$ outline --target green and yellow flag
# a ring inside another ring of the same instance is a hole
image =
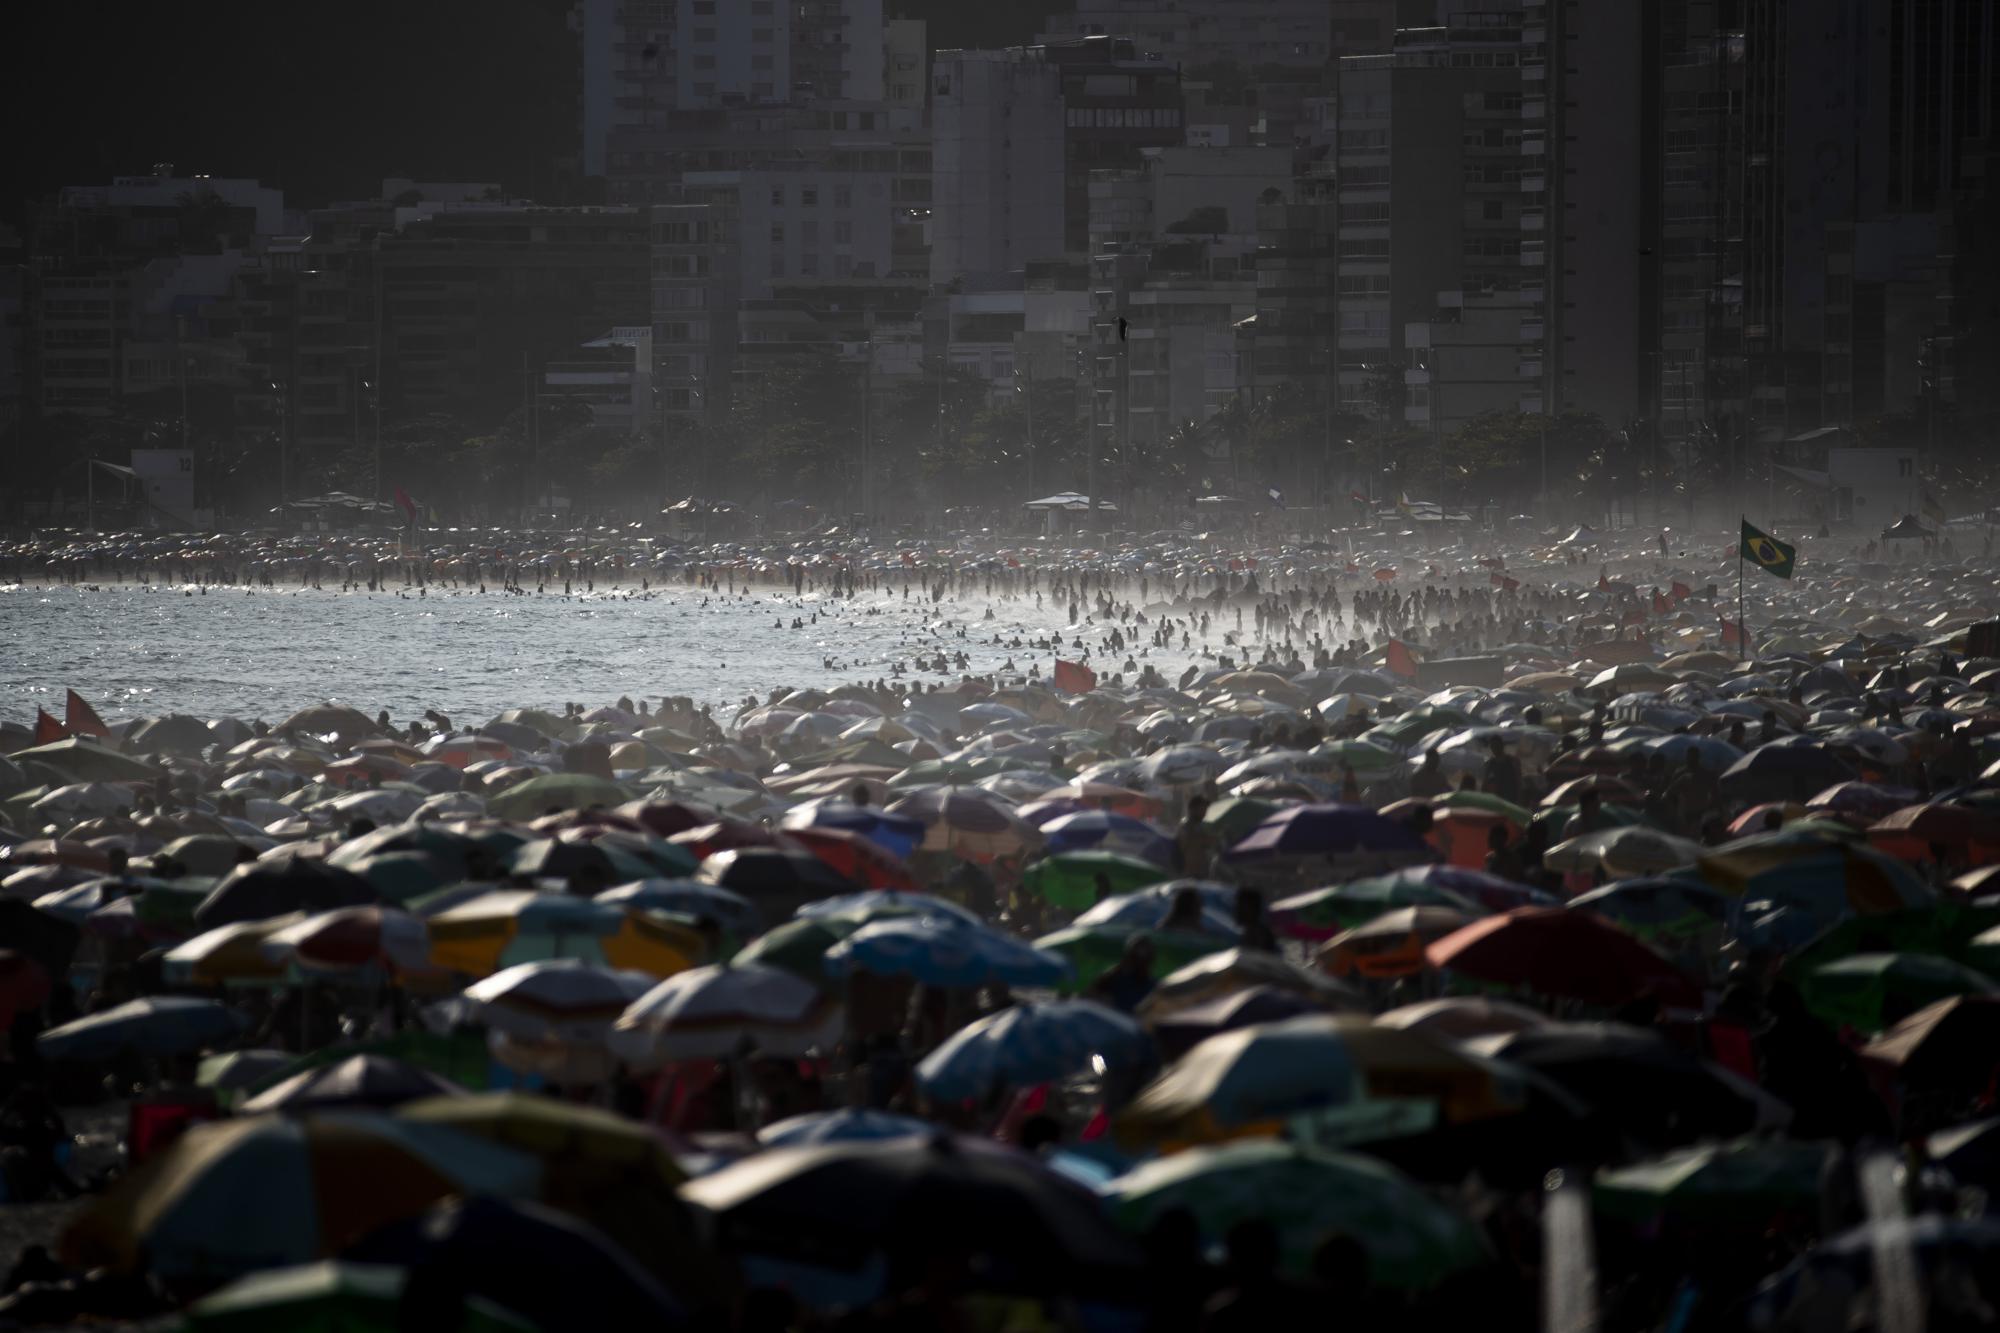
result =
[[[1751,525],[1746,520],[1742,522],[1740,548],[1743,558],[1780,578],[1789,579],[1793,573],[1795,561],[1795,548],[1774,538]]]

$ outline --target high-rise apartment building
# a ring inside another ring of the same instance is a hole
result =
[[[1545,83],[1525,77],[1524,67],[1546,63],[1546,26],[1524,8],[1510,11],[1448,13],[1438,26],[1400,30],[1392,53],[1341,59],[1335,125],[1339,221],[1339,395],[1348,411],[1369,412],[1375,403],[1378,377],[1397,368],[1404,375],[1406,421],[1444,429],[1489,409],[1541,412],[1549,401],[1548,278],[1552,232],[1548,225],[1548,97]],[[1450,369],[1410,355],[1406,330],[1449,318],[1469,303],[1483,310],[1511,309],[1515,375],[1509,383],[1450,383]]]

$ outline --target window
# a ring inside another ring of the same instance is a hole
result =
[[[852,207],[852,186],[845,184],[839,184],[834,187],[834,206],[839,209],[846,209]]]
[[[783,222],[775,222],[770,225],[770,241],[774,244],[782,244],[785,238],[785,231]]]
[[[1482,203],[1482,219],[1489,221],[1498,221],[1503,219],[1504,211],[1503,203],[1497,200],[1487,200]]]
[[[694,27],[693,32],[693,40],[698,43],[713,43],[716,39],[716,29],[712,27]]]
[[[769,27],[752,28],[751,37],[753,44],[770,44],[773,39],[773,29]]]
[[[692,11],[697,16],[713,16],[716,11],[715,0],[693,0]]]
[[[818,255],[809,251],[801,255],[800,270],[801,276],[812,277],[818,276]]]
[[[800,194],[800,206],[809,208],[817,206],[817,187],[802,187]]]
[[[785,192],[783,186],[774,186],[771,191],[771,203],[773,207],[783,207],[785,203]]]
[[[804,220],[800,225],[800,238],[802,246],[811,247],[818,245],[818,225],[817,220]]]
[[[773,69],[773,57],[768,54],[753,54],[751,61],[751,69],[759,71],[768,71]]]
[[[752,0],[750,9],[753,17],[771,17],[773,10],[772,0]]]
[[[692,63],[694,70],[713,71],[716,67],[716,57],[710,53],[698,53],[693,54]]]
[[[843,219],[834,221],[833,228],[833,236],[835,244],[850,244],[852,240],[852,224],[850,220]]]
[[[853,262],[850,256],[838,254],[834,258],[834,276],[838,278],[846,278],[852,274]]]

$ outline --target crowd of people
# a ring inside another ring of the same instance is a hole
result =
[[[968,618],[955,636],[1023,659],[980,676],[944,641],[915,673],[772,691],[727,711],[679,694],[467,718],[312,705],[285,719],[99,718],[86,702],[0,734],[0,1213],[42,1219],[10,1257],[0,1327],[167,1317],[294,1327],[338,1301],[370,1303],[380,1326],[1234,1330],[1467,1322],[1525,1329],[1562,1308],[1610,1329],[1983,1328],[2000,1320],[2000,1107],[2000,778],[1990,562],[1889,586],[1834,561],[1760,597],[1761,630],[1715,592],[1721,553],[1677,555],[1659,543],[1549,547],[1538,564],[1459,549],[1400,563],[1303,550],[1026,562],[1002,550],[625,557],[257,565],[244,551],[0,554],[24,578],[520,590],[678,582],[721,597],[774,586],[844,598],[1035,604],[1050,628],[1013,637]],[[122,1152],[82,1156],[68,1121],[117,1113]],[[352,1198],[341,1174],[414,1182]]]

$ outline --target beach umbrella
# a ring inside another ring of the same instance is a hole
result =
[[[1481,1268],[1490,1259],[1477,1228],[1387,1164],[1356,1154],[1326,1152],[1278,1142],[1256,1141],[1190,1149],[1140,1166],[1104,1187],[1109,1209],[1120,1225],[1141,1235],[1171,1211],[1190,1214],[1208,1244],[1220,1244],[1239,1223],[1266,1222],[1278,1232],[1282,1270],[1302,1279],[1309,1273],[1322,1237],[1349,1236],[1367,1252],[1367,1284],[1420,1292],[1456,1274]]]
[[[1981,1186],[1989,1192],[2000,1186],[2000,1116],[1954,1126],[1932,1135],[1926,1143],[1926,1152],[1931,1162],[1949,1172],[1956,1182]]]
[[[688,829],[670,836],[668,842],[703,860],[724,851],[791,846],[786,835],[748,820],[725,816],[712,823]]]
[[[1227,936],[1202,932],[1168,931],[1124,925],[1099,923],[1091,925],[1074,924],[1037,938],[1035,948],[1063,957],[1073,971],[1057,988],[1066,994],[1084,991],[1124,956],[1135,936],[1145,933],[1153,949],[1151,975],[1158,980],[1195,961],[1234,946],[1237,938],[1234,932]]]
[[[1241,990],[1262,986],[1300,994],[1328,1010],[1355,1010],[1364,1007],[1355,992],[1325,974],[1303,968],[1278,955],[1263,950],[1231,948],[1204,955],[1162,978],[1139,1007],[1140,1016],[1150,1022],[1179,1010]]]
[[[1891,1074],[1906,1092],[1938,1093],[1975,1099],[1988,1087],[2000,1062],[2000,999],[1986,993],[1970,993],[1938,1000],[1900,1019],[1861,1049],[1863,1060]]]
[[[425,1070],[385,1056],[364,1053],[302,1071],[271,1085],[241,1104],[239,1112],[249,1114],[279,1111],[294,1113],[344,1107],[388,1108],[425,1097],[463,1095],[464,1090],[456,1084]]]
[[[564,958],[521,963],[504,969],[467,987],[463,993],[479,1021],[490,1029],[530,1043],[599,1044],[630,1003],[649,989],[653,979],[641,973],[623,972]]]
[[[1223,1033],[1326,1011],[1303,994],[1261,986],[1253,986],[1181,1008],[1147,1022],[1164,1057],[1174,1060],[1207,1038]]]
[[[2000,1270],[2000,1220],[1992,1217],[1965,1218],[1929,1213],[1873,1220],[1822,1241],[1765,1282],[1744,1302],[1744,1326],[1759,1329],[1801,1329],[1817,1327],[1833,1293],[1841,1308],[1877,1311],[1894,1298],[1879,1284],[1884,1255],[1899,1255],[1916,1288],[1913,1316],[1921,1327],[1933,1329],[1975,1329],[1990,1324],[1995,1295],[1991,1276]],[[1879,1329],[1886,1321],[1875,1319],[1872,1324]]]
[[[982,1018],[957,1031],[919,1063],[915,1072],[918,1085],[934,1102],[979,1102],[997,1091],[1045,1084],[1095,1068],[1136,1071],[1154,1060],[1150,1041],[1136,1022],[1120,1012],[1087,1000],[1064,1000],[1045,1003],[1021,1003]]]
[[[1545,851],[1542,863],[1550,869],[1570,873],[1586,873],[1600,869],[1615,878],[1664,873],[1695,864],[1705,851],[1700,843],[1643,826],[1629,825],[1595,830],[1556,844]]]
[[[796,917],[802,919],[840,918],[857,926],[879,918],[895,916],[938,916],[955,918],[970,926],[983,927],[987,923],[978,913],[947,899],[930,894],[891,890],[870,890],[843,894],[802,904],[795,912]]]
[[[524,820],[535,818],[553,809],[587,809],[594,806],[616,807],[630,799],[631,793],[617,783],[584,773],[551,773],[534,777],[486,798],[490,814],[503,819]]]
[[[0,948],[0,1033],[10,1029],[16,1013],[21,1010],[37,1008],[45,1002],[50,994],[52,978],[47,967],[31,956],[10,948]]]
[[[18,900],[0,898],[0,940],[6,940],[6,947],[39,963],[53,978],[63,975],[68,968],[82,936],[78,925],[62,916]]]
[[[1192,891],[1201,899],[1201,934],[1213,935],[1233,944],[1240,933],[1234,919],[1235,887],[1217,882],[1192,879],[1176,879],[1152,884],[1100,900],[1076,917],[1072,924],[1079,927],[1116,926],[1152,930],[1162,926],[1178,897],[1185,891]]]
[[[825,951],[824,965],[827,975],[840,980],[856,970],[884,976],[904,976],[933,987],[966,989],[999,983],[1015,987],[1056,986],[1067,978],[1070,964],[1063,958],[1005,934],[948,917],[893,917],[870,922]]]
[[[1216,776],[1232,762],[1213,747],[1193,744],[1183,744],[1166,747],[1146,757],[1136,768],[1136,777],[1148,785],[1165,788],[1196,786]]]
[[[1108,850],[1083,850],[1042,857],[1030,864],[1022,874],[1022,885],[1056,907],[1077,912],[1096,903],[1100,897],[1130,892],[1158,883],[1168,872],[1155,862]]]
[[[1955,856],[1963,856],[1967,848],[1976,843],[2000,848],[2000,817],[1989,810],[1978,810],[1961,805],[1927,802],[1901,808],[1869,825],[1867,836],[1870,844],[1899,859],[1915,862],[1931,860],[1937,847],[1951,849]]]
[[[818,987],[831,987],[833,983],[826,970],[825,955],[831,947],[867,923],[863,919],[841,916],[827,916],[795,919],[781,923],[738,950],[730,961],[736,966],[758,964],[786,971]]]
[[[1233,845],[1279,809],[1277,802],[1254,797],[1230,796],[1213,802],[1204,813],[1201,821],[1202,826],[1213,832],[1224,845]]]
[[[693,879],[648,877],[607,889],[595,895],[595,901],[627,910],[659,912],[696,919],[707,917],[716,921],[729,933],[742,937],[754,933],[759,919],[756,907],[746,898],[725,888]]]
[[[845,1108],[835,1110],[811,1112],[786,1118],[763,1127],[756,1134],[757,1143],[764,1148],[794,1148],[836,1143],[933,1136],[937,1131],[936,1123],[915,1117],[862,1108]]]
[[[1513,1032],[1468,1039],[1467,1050],[1540,1074],[1586,1106],[1602,1123],[1641,1143],[1662,1148],[1692,1143],[1709,1138],[1730,1138],[1789,1123],[1790,1111],[1754,1086],[1678,1048],[1659,1031],[1612,1023],[1546,1023]]]
[[[676,1191],[686,1176],[654,1128],[600,1108],[522,1093],[483,1093],[469,1096],[436,1098],[405,1104],[397,1113],[399,1118],[471,1136],[534,1158],[541,1166],[540,1201],[598,1229],[690,1303],[708,1304],[727,1283],[727,1269],[704,1243]]]
[[[845,800],[822,798],[793,807],[781,818],[781,827],[789,831],[819,828],[840,830],[857,834],[876,843],[898,857],[908,857],[924,839],[926,824],[920,819],[890,813],[878,807],[857,805]]]
[[[1522,1005],[1482,996],[1449,996],[1391,1009],[1376,1016],[1377,1025],[1417,1030],[1450,1040],[1517,1032],[1540,1026],[1548,1021],[1545,1015]]]
[[[494,889],[428,918],[433,965],[474,976],[486,976],[511,965],[540,960],[566,958],[667,976],[698,963],[706,947],[697,932],[662,918],[564,894]]]
[[[875,890],[910,891],[916,888],[915,878],[907,862],[880,843],[852,831],[830,828],[790,829],[787,836],[846,880]]]
[[[406,1217],[451,1194],[531,1194],[540,1179],[535,1160],[455,1132],[359,1112],[336,1112],[304,1117],[255,1116],[195,1126],[91,1203],[62,1236],[64,1259],[78,1268],[108,1266],[123,1272],[139,1268],[166,1280],[210,1280],[327,1257],[384,1224]]]
[[[1163,867],[1171,866],[1174,856],[1174,843],[1156,827],[1142,820],[1106,811],[1085,811],[1060,817],[1040,827],[1050,855],[1072,852],[1093,851],[1112,852]]]
[[[798,847],[746,847],[712,854],[702,862],[696,878],[728,889],[753,902],[796,902],[853,890],[858,882],[842,874],[827,861]]]
[[[1727,901],[1712,887],[1691,879],[1664,877],[1619,880],[1576,896],[1567,903],[1568,909],[1593,912],[1612,921],[1643,940],[1680,944],[1720,928],[1727,916]]]
[[[1043,800],[1063,800],[1077,802],[1088,808],[1106,809],[1138,820],[1152,820],[1160,814],[1163,805],[1158,797],[1117,784],[1100,782],[1074,781],[1043,790],[1039,795]]]
[[[2000,984],[1962,964],[1936,955],[1910,952],[1861,953],[1816,966],[1799,979],[1800,992],[1809,1009],[1833,1027],[1849,1027],[1865,1033],[1878,1033],[1931,1004],[1956,996],[2000,995]]]
[[[1781,835],[1759,835],[1723,845],[1700,858],[1698,869],[1703,880],[1737,898],[1767,899],[1813,909],[1829,919],[1850,913],[1875,914],[1934,904],[1937,895],[1906,865],[1870,847]]]
[[[283,978],[285,965],[281,954],[275,958],[265,951],[268,938],[276,931],[299,921],[298,913],[256,921],[237,922],[207,930],[169,949],[160,960],[163,979],[173,985],[216,986],[235,984],[275,984]]]
[[[222,877],[192,911],[192,924],[205,928],[266,919],[298,911],[317,912],[378,902],[380,896],[365,880],[351,872],[313,859],[295,858],[285,862],[258,861],[240,865]]]
[[[371,966],[394,972],[417,972],[429,969],[427,926],[422,919],[407,911],[379,905],[339,909],[311,915],[269,932],[259,945],[266,958],[307,971],[341,972]]]
[[[196,1301],[185,1311],[184,1326],[191,1333],[263,1333],[266,1329],[339,1330],[343,1333],[395,1333],[404,1323],[404,1293],[410,1279],[410,1270],[389,1265],[346,1261],[324,1261],[253,1272]],[[538,1326],[487,1299],[468,1294],[451,1297],[448,1307],[426,1305],[461,1333],[531,1333]]]
[[[1315,954],[1316,964],[1332,975],[1343,978],[1354,976],[1377,980],[1411,976],[1423,971],[1426,946],[1470,923],[1472,916],[1447,906],[1416,906],[1391,910],[1362,925],[1348,929],[1328,940]]]
[[[418,1215],[387,1224],[348,1249],[349,1259],[409,1268],[454,1293],[464,1293],[515,1314],[530,1328],[681,1329],[691,1325],[688,1309],[610,1237],[567,1212],[520,1199],[481,1197],[444,1200]]]
[[[913,792],[900,798],[889,807],[890,813],[918,820],[926,826],[920,850],[952,853],[978,861],[1025,854],[1041,845],[1041,833],[992,799],[960,788],[939,788]]]
[[[153,765],[114,750],[92,739],[70,738],[46,744],[17,750],[10,757],[16,766],[32,763],[43,765],[77,782],[123,783],[128,782],[151,783],[162,771]]]
[[[1821,1198],[1829,1151],[1825,1144],[1774,1140],[1738,1140],[1726,1143],[1700,1145],[1597,1173],[1592,1188],[1593,1203],[1603,1216],[1644,1223],[1669,1216],[1703,1224],[1760,1229],[1777,1210],[1816,1210]]]
[[[803,1057],[812,1051],[829,1051],[840,1038],[843,1015],[840,1004],[818,987],[788,970],[752,962],[692,968],[660,983],[626,1005],[608,1038],[611,1049],[628,1063],[645,1069],[673,1061],[728,1058],[748,1049],[766,1056]]]
[[[1408,907],[1434,907],[1454,910],[1469,918],[1483,914],[1481,908],[1438,882],[1399,873],[1348,881],[1284,898],[1270,904],[1269,915],[1274,931],[1288,938],[1307,940],[1329,940],[1346,931],[1362,926],[1386,913]]]
[[[57,1062],[108,1062],[124,1055],[163,1057],[194,1051],[236,1035],[247,1025],[242,1015],[217,1001],[177,996],[156,996],[133,1000],[46,1030],[37,1037],[37,1047],[44,1059]]]
[[[1027,1154],[981,1139],[935,1135],[768,1150],[687,1183],[681,1193],[715,1217],[722,1241],[744,1257],[746,1276],[754,1286],[792,1275],[791,1287],[810,1303],[822,1273],[851,1299],[869,1261],[893,1255],[899,1271],[923,1271],[924,1257],[935,1249],[968,1258],[989,1290],[1074,1293],[1089,1290],[1100,1280],[1129,1281],[1140,1261],[1135,1245],[1111,1226],[1095,1194]]]
[[[1828,787],[1854,777],[1852,770],[1828,749],[1812,746],[1771,743],[1753,749],[1725,770],[1718,781],[1724,795],[1749,801],[1805,800]]]
[[[1527,907],[1475,921],[1425,948],[1431,966],[1486,983],[1526,987],[1544,995],[1613,1008],[1646,994],[1666,1003],[1699,1003],[1698,992],[1685,974],[1634,936],[1597,916],[1549,907]]]
[[[1364,805],[1316,804],[1281,809],[1222,854],[1227,862],[1253,868],[1263,864],[1307,862],[1350,873],[1389,869],[1430,859],[1435,853],[1405,825],[1386,818]]]
[[[1416,1031],[1379,1027],[1363,1016],[1315,1014],[1221,1033],[1196,1045],[1137,1094],[1115,1121],[1120,1140],[1133,1144],[1182,1146],[1237,1137],[1276,1137],[1294,1117],[1374,1098],[1422,1099],[1434,1104],[1441,1122],[1458,1123],[1519,1110],[1523,1100],[1491,1067],[1460,1052],[1450,1042]]]

